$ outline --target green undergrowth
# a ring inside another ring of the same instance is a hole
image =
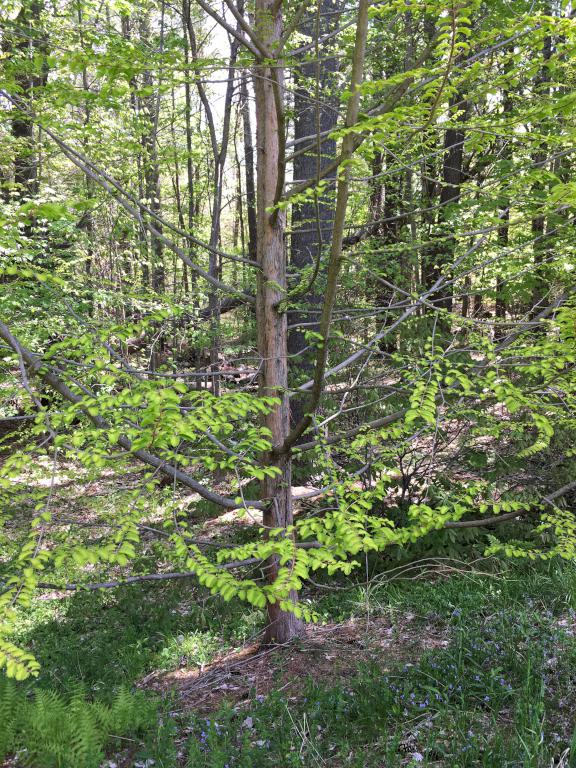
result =
[[[15,755],[19,764],[30,766],[58,766],[69,768],[98,768],[105,756],[105,749],[121,748],[124,741],[132,741],[134,737],[149,733],[157,729],[158,706],[140,692],[131,692],[123,688],[118,689],[108,704],[98,700],[89,700],[81,686],[69,696],[64,696],[53,690],[36,689],[28,695],[12,681],[3,677],[0,682],[0,757]]]
[[[262,615],[206,596],[187,582],[158,585],[135,585],[111,592],[79,594],[60,600],[43,600],[21,618],[18,640],[31,646],[42,664],[41,678],[33,683],[0,682],[0,756],[19,754],[20,765],[65,768],[95,768],[122,754],[123,765],[152,765],[162,768],[255,768],[262,766],[387,766],[516,766],[523,768],[549,768],[553,765],[576,766],[573,740],[576,705],[576,568],[512,564],[482,576],[456,575],[441,581],[422,580],[393,583],[375,575],[368,583],[326,593],[318,589],[306,596],[325,621],[382,618],[397,632],[393,654],[385,651],[351,668],[345,680],[302,677],[296,691],[273,691],[264,698],[251,694],[248,707],[236,708],[226,701],[208,717],[185,709],[176,701],[138,690],[134,686],[149,672],[205,665],[218,654],[248,641],[262,625]],[[402,633],[409,616],[411,638],[433,635],[444,641],[417,653]]]
[[[68,597],[38,601],[29,612],[22,612],[15,639],[32,650],[41,664],[40,677],[32,684],[41,687],[55,687],[66,692],[73,690],[79,681],[91,692],[103,697],[120,684],[128,685],[154,670],[169,670],[184,666],[199,666],[208,662],[218,653],[241,645],[254,636],[261,627],[263,617],[260,611],[246,612],[241,604],[228,603],[198,591],[190,579],[169,583],[145,583],[96,592],[81,592]]]
[[[303,694],[289,701],[281,691],[253,701],[252,707],[240,717],[224,706],[209,722],[197,718],[188,747],[188,768],[244,768],[264,766],[349,766],[375,768],[425,765],[458,768],[469,766],[533,768],[576,765],[575,708],[576,702],[575,573],[571,567],[534,572],[518,565],[492,577],[456,577],[433,584],[422,582],[397,585],[373,584],[322,599],[320,607],[340,621],[352,615],[390,616],[393,627],[409,614],[422,636],[434,629],[445,629],[446,645],[403,660],[382,657],[350,671],[349,680],[332,686],[321,680],[303,682]]]

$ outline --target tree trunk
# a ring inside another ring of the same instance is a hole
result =
[[[548,291],[545,272],[545,263],[552,243],[547,235],[547,216],[543,213],[537,213],[532,217],[531,230],[533,241],[534,281],[530,314],[531,318],[535,317],[542,308],[542,303]],[[552,40],[550,36],[546,36],[544,40],[543,56],[544,62],[536,81],[536,87],[539,97],[549,100],[550,95],[550,75],[548,63],[552,55]],[[548,185],[538,180],[533,186],[532,191],[536,208],[543,206],[548,192]],[[548,147],[544,141],[539,148],[533,155],[534,166],[543,170],[548,166],[547,161]]]
[[[296,154],[293,164],[294,182],[300,182],[320,175],[324,167],[335,159],[336,141],[321,136],[333,131],[337,123],[339,101],[335,94],[336,86],[337,58],[324,52],[315,62],[305,53],[296,71],[294,102],[294,145]],[[314,268],[329,243],[333,226],[334,209],[333,190],[331,185],[314,199],[293,207],[290,247],[290,259],[293,271],[299,274],[298,281],[308,281],[309,287],[305,289],[299,299],[303,309],[289,311],[289,326],[288,351],[295,363],[292,367],[306,379],[310,378],[315,356],[314,351],[304,351],[307,346],[306,330],[318,331],[323,297],[318,278],[313,284],[310,275],[301,275],[305,268]],[[313,39],[320,39],[336,27],[338,19],[333,0],[319,0],[317,7],[313,6],[300,25],[300,31]],[[304,415],[304,401],[294,396],[291,401],[291,422],[298,423]],[[336,176],[334,171],[325,178],[332,179]],[[301,151],[308,146],[308,151]]]
[[[150,283],[150,272],[147,253],[147,236],[145,227],[142,221],[138,220],[138,237],[142,285],[147,288]],[[135,76],[132,76],[129,81],[130,91],[130,105],[136,125],[138,123],[140,114],[140,100],[138,94],[138,84]],[[143,161],[142,150],[136,154],[136,162],[138,182],[138,198],[141,202],[145,197],[144,186]],[[132,41],[132,18],[126,13],[122,13],[121,18],[121,33],[124,39],[128,41]],[[141,140],[139,145],[142,146]]]
[[[161,203],[160,198],[161,192],[159,163],[157,149],[157,139],[160,98],[160,83],[155,83],[153,74],[151,70],[145,70],[143,74],[143,85],[151,90],[149,94],[143,97],[140,102],[142,112],[146,120],[146,128],[142,137],[145,194],[148,207],[155,213],[159,215],[161,211]],[[163,293],[165,289],[165,272],[162,241],[158,238],[151,234],[151,268],[152,289],[158,293]],[[151,41],[150,19],[148,13],[142,12],[139,21],[139,31],[141,42],[149,47]],[[162,226],[157,220],[153,220],[154,227],[162,234]],[[161,48],[163,40],[163,18],[162,16],[161,37]]]
[[[438,243],[432,243],[429,255],[430,262],[427,271],[428,278],[426,287],[430,287],[443,275],[448,279],[456,245],[456,241],[453,235],[454,224],[451,220],[451,208],[459,202],[461,186],[463,180],[464,128],[457,125],[448,128],[445,133],[442,175],[442,183],[440,193],[440,207],[438,215]],[[451,99],[450,106],[451,118],[456,111],[460,112],[456,123],[465,123],[468,106],[459,93]],[[451,311],[453,302],[453,291],[451,287],[439,290],[434,298],[436,306]]]
[[[275,202],[283,159],[283,123],[274,92],[277,87],[278,102],[283,102],[283,74],[279,61],[274,68],[258,64],[254,71],[257,133],[257,257],[260,268],[258,276],[256,311],[259,354],[262,360],[260,390],[262,395],[279,397],[280,403],[265,418],[265,423],[272,435],[271,439],[274,446],[283,444],[289,432],[289,419],[287,345],[287,314],[279,309],[279,304],[285,298],[286,280],[286,260],[284,243],[285,214],[282,210],[270,215],[268,211]],[[265,529],[290,526],[293,521],[291,486],[291,455],[287,453],[274,462],[272,455],[263,457],[266,464],[276,463],[281,473],[273,478],[266,478],[262,484],[262,498],[268,502],[263,521]],[[265,636],[265,642],[284,643],[301,633],[304,626],[293,613],[284,610],[276,603],[268,603],[268,625]],[[270,50],[279,39],[282,27],[281,4],[273,0],[256,0],[256,22],[260,37]],[[273,557],[268,564],[267,575],[271,582],[275,581],[279,568],[278,558]],[[290,597],[295,603],[298,596],[294,593]]]
[[[20,54],[26,61],[17,73],[15,78],[18,89],[18,96],[23,106],[23,111],[15,110],[11,123],[11,132],[16,142],[16,154],[14,160],[14,192],[20,199],[35,197],[38,192],[38,155],[34,137],[34,123],[26,113],[27,109],[32,109],[33,92],[35,87],[45,84],[47,79],[46,58],[47,53],[46,46],[40,27],[40,18],[43,4],[37,0],[25,0],[13,24],[13,28],[5,32],[2,46],[5,51],[16,55]],[[35,58],[41,54],[42,65],[40,73]]]
[[[92,277],[93,267],[94,246],[95,236],[95,224],[92,209],[88,208],[84,213],[78,224],[78,228],[84,231],[86,236],[86,253],[85,270],[88,277]],[[87,131],[90,127],[92,119],[92,113],[89,96],[90,90],[88,76],[88,71],[85,66],[82,70],[82,87],[86,96],[86,100],[84,106],[84,115],[83,124]],[[82,4],[78,2],[77,11],[78,33],[82,49],[84,46],[84,18]],[[95,195],[94,181],[89,174],[85,174],[85,182],[86,196],[90,201]],[[89,148],[87,140],[83,139],[82,143],[85,154],[88,154]],[[91,303],[89,314],[92,315],[93,308]]]
[[[498,274],[496,284],[495,313],[496,322],[494,333],[494,339],[498,342],[505,336],[504,321],[506,317],[506,300],[504,294],[504,281],[501,275]],[[509,224],[510,212],[508,207],[501,212],[502,223],[498,228],[497,242],[503,252],[508,248],[509,240]]]
[[[246,197],[248,232],[248,255],[251,260],[256,260],[257,256],[256,249],[257,229],[255,199],[254,160],[254,152],[248,95],[248,84],[247,77],[244,72],[241,76],[240,89],[240,95],[243,126],[244,162]]]
[[[187,32],[187,19],[190,13],[188,0],[183,0],[183,29],[184,59],[186,67],[185,88],[185,105],[186,155],[187,189],[187,224],[189,233],[193,233],[195,228],[195,193],[192,136],[192,109],[190,79],[191,75],[190,64],[190,53]],[[187,267],[184,263],[183,274],[184,293],[188,295],[192,289],[191,300],[194,306],[197,302],[195,294],[196,277],[195,273],[191,271],[189,284]]]

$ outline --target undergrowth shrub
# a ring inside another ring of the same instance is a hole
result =
[[[118,737],[137,736],[155,724],[157,716],[157,705],[140,692],[132,693],[123,688],[116,693],[110,704],[94,701],[88,701],[80,687],[67,698],[54,691],[38,689],[30,696],[10,679],[0,677],[0,760],[16,753],[22,764],[38,768],[98,768],[104,757],[104,751],[107,746],[113,746]]]

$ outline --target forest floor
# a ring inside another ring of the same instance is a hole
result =
[[[37,691],[51,692],[80,734],[85,726],[76,722],[79,700],[111,704],[127,692],[144,714],[115,728],[108,727],[91,749],[92,763],[75,742],[63,743],[63,723],[43,721],[34,739],[22,731],[19,750],[3,753],[0,723],[0,765],[75,768],[199,768],[320,767],[393,768],[402,766],[558,768],[576,766],[576,569],[568,564],[509,563],[482,559],[467,564],[451,558],[423,558],[414,563],[377,559],[362,564],[351,577],[309,584],[301,594],[321,619],[299,641],[282,648],[259,648],[264,613],[239,603],[227,603],[190,581],[139,583],[107,591],[66,593],[52,589],[19,616],[15,641],[32,650],[42,665],[39,680],[16,685],[16,691],[30,711],[39,711]],[[94,506],[108,503],[110,488],[94,486],[82,496],[63,480],[58,493],[91,523]],[[229,515],[214,522],[207,508],[198,528],[213,539],[245,541],[250,527]],[[165,550],[151,539],[142,558],[132,564],[132,573],[166,568]],[[0,684],[0,721],[10,722],[10,699]],[[136,478],[126,474],[121,487],[129,487]]]

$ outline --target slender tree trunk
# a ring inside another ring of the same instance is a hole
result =
[[[248,82],[247,76],[244,72],[241,77],[240,88],[241,109],[243,125],[244,163],[246,198],[248,238],[248,257],[252,260],[256,260],[257,256],[256,250],[257,232],[256,209],[256,196],[254,170],[254,152],[250,112]]]
[[[145,70],[143,74],[143,83],[151,92],[141,99],[141,109],[146,119],[146,129],[142,137],[145,193],[147,204],[154,213],[161,214],[161,195],[160,172],[157,148],[157,140],[160,99],[160,82],[154,82],[154,77],[151,70]],[[158,238],[151,234],[150,243],[152,269],[151,273],[153,290],[159,293],[163,293],[165,289],[165,271],[162,241]],[[150,20],[148,14],[142,10],[139,19],[139,32],[142,43],[150,45],[151,39]],[[156,219],[153,226],[162,234],[162,226]],[[161,34],[161,49],[163,41],[164,16],[162,13]]]
[[[286,259],[284,243],[285,227],[285,212],[279,211],[273,215],[268,212],[275,202],[283,157],[282,117],[278,109],[277,96],[283,102],[283,74],[280,63],[276,60],[273,67],[257,65],[254,72],[257,133],[257,258],[260,268],[258,277],[256,311],[259,354],[262,362],[260,382],[261,395],[278,397],[281,403],[264,418],[274,446],[283,444],[289,432],[289,419],[287,347],[287,314],[279,309],[280,302],[285,298],[286,282]],[[291,481],[291,455],[287,453],[275,459],[271,456],[264,456],[265,463],[277,465],[281,473],[272,478],[268,477],[262,482],[262,497],[268,502],[263,521],[266,529],[291,526],[293,519]],[[268,625],[265,641],[284,643],[302,632],[303,626],[293,613],[283,610],[278,603],[268,603]],[[256,27],[261,38],[270,50],[279,39],[282,27],[281,4],[273,0],[256,0]],[[268,564],[267,574],[271,583],[276,580],[280,566],[277,558],[273,557]],[[290,598],[296,603],[297,597],[294,592]]]
[[[464,280],[464,287],[462,299],[461,314],[463,318],[467,318],[469,314],[470,306],[470,291],[472,286],[471,277],[467,275]]]
[[[185,85],[184,83],[185,105],[184,111],[186,138],[186,169],[187,191],[187,222],[188,232],[193,233],[195,226],[195,192],[192,135],[192,106],[190,80],[190,49],[188,39],[186,20],[189,16],[190,10],[188,0],[183,0],[182,7],[184,54],[186,68]],[[183,279],[184,293],[188,295],[191,288],[193,294],[192,301],[196,303],[195,291],[196,273],[191,273],[189,282],[187,265],[183,266]]]
[[[143,286],[147,287],[150,283],[150,271],[148,261],[148,250],[146,229],[142,223],[138,221],[138,236],[141,276]],[[138,84],[136,78],[132,77],[129,82],[130,88],[130,106],[136,122],[139,118],[140,114],[140,100],[138,96]],[[145,184],[144,179],[142,150],[136,154],[136,161],[138,184],[138,196],[139,200],[144,200],[145,196]],[[130,41],[132,38],[132,26],[131,17],[124,12],[121,16],[121,32],[125,40]]]
[[[92,210],[88,207],[77,226],[85,232],[87,243],[87,249],[85,265],[86,273],[88,277],[92,277],[93,267],[94,245],[94,232],[95,228]],[[84,107],[84,126],[87,130],[91,124],[92,112],[89,99],[90,92],[88,76],[88,71],[85,66],[82,71],[82,87],[86,97],[86,101]],[[82,3],[80,0],[77,5],[77,10],[78,32],[81,46],[84,47],[84,20]],[[94,197],[95,190],[94,186],[94,182],[90,175],[86,173],[85,178],[86,197],[90,200]],[[84,151],[87,155],[89,149],[87,140],[83,138],[83,145]],[[92,306],[89,313],[92,314]]]
[[[209,272],[212,277],[218,278],[221,270],[220,260],[216,251],[220,242],[222,201],[225,169],[230,135],[231,112],[235,73],[235,66],[239,45],[234,37],[230,44],[230,56],[228,69],[226,93],[224,101],[222,131],[220,143],[217,138],[216,125],[210,101],[201,80],[196,78],[195,82],[200,99],[203,105],[210,136],[213,166],[212,215],[210,235]],[[219,350],[220,300],[216,289],[211,287],[208,299],[209,303],[211,332],[210,363],[213,393],[218,395],[220,386],[219,367]],[[198,60],[198,47],[189,7],[185,7],[187,28],[191,54],[194,61]]]
[[[376,224],[379,222],[383,214],[384,188],[381,176],[384,168],[384,156],[382,152],[377,152],[372,159],[370,167],[371,173],[370,185],[369,216],[371,221]]]
[[[495,319],[501,323],[496,324],[494,334],[495,341],[499,341],[504,337],[505,333],[503,325],[506,315],[506,300],[504,294],[504,282],[502,276],[498,275],[496,283],[495,314]],[[500,248],[504,250],[508,247],[509,239],[509,217],[510,215],[509,208],[501,211],[501,218],[502,222],[498,229],[497,241]]]
[[[532,217],[531,230],[533,241],[534,281],[530,313],[532,318],[542,309],[542,303],[547,292],[544,263],[551,244],[550,239],[546,236],[547,226],[547,216],[543,213],[538,213]],[[544,63],[537,78],[536,86],[539,94],[545,101],[549,100],[550,94],[550,76],[548,64],[552,54],[552,38],[548,35],[544,41],[543,55]],[[544,205],[548,186],[539,180],[532,188],[536,206]],[[534,166],[544,170],[547,164],[546,160],[549,147],[544,143],[533,155]]]

